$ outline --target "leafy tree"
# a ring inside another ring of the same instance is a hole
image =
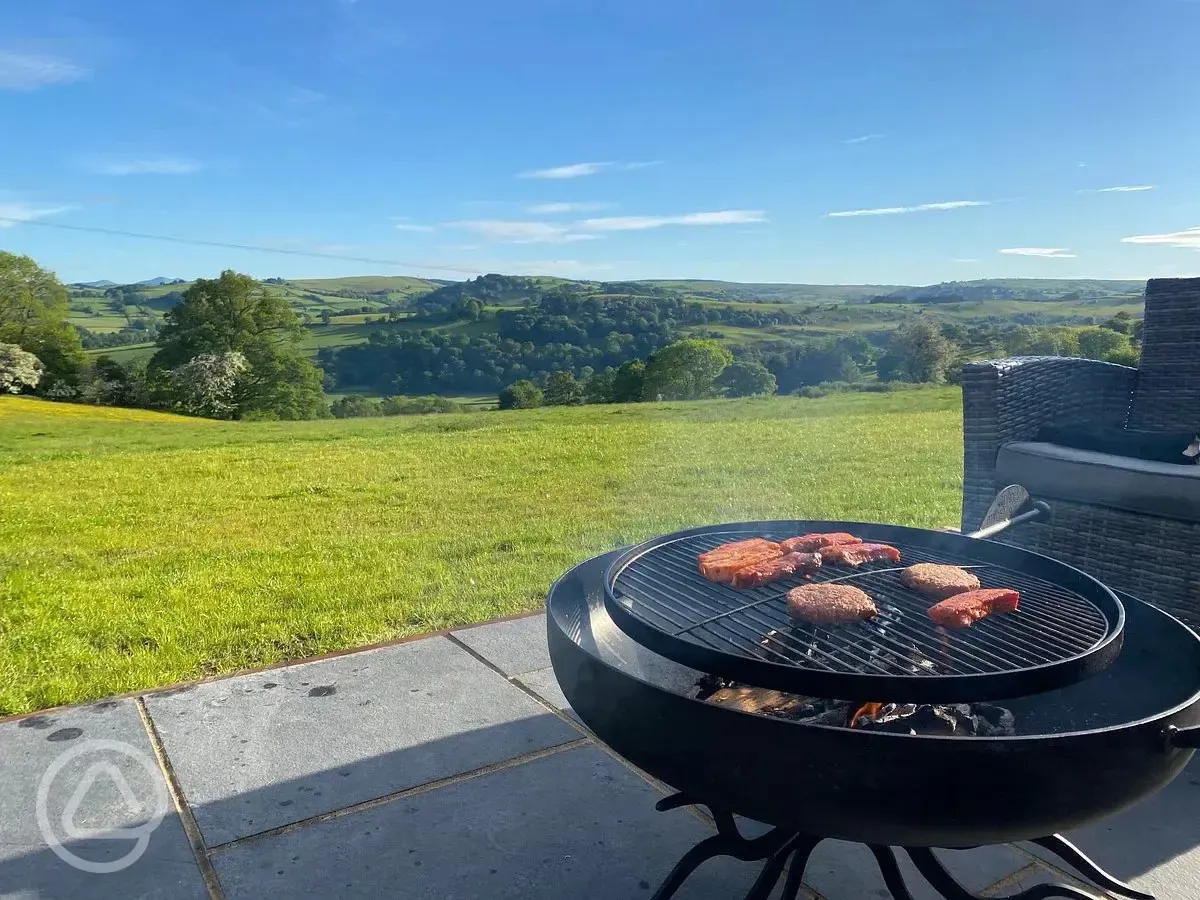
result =
[[[331,405],[331,413],[336,418],[370,417],[383,415],[380,402],[358,395],[349,395],[335,400]]]
[[[645,381],[646,363],[639,359],[624,362],[616,371],[614,375],[611,392],[611,402],[618,403],[638,402],[643,399],[645,388]]]
[[[1122,311],[1117,313],[1109,320],[1101,324],[1101,327],[1123,334],[1130,335],[1133,330],[1133,319],[1129,312]]]
[[[644,393],[646,399],[661,398],[669,400],[683,400],[703,398],[715,394],[715,381],[732,361],[733,357],[729,351],[713,340],[687,339],[670,345],[654,354],[646,365]]]
[[[761,363],[753,361],[735,361],[726,367],[717,380],[717,386],[724,388],[728,396],[739,397],[761,395],[774,395],[777,387],[776,377]]]
[[[47,382],[73,379],[84,358],[78,332],[66,321],[69,313],[67,291],[54,274],[40,267],[29,256],[20,256],[0,251],[0,343],[14,344],[39,359],[43,366]]]
[[[198,279],[183,295],[183,301],[165,314],[165,323],[159,334],[159,349],[150,362],[152,370],[174,370],[200,355],[220,357],[233,352],[243,354],[249,368],[238,378],[233,399],[235,417],[299,419],[328,415],[323,393],[322,373],[294,347],[305,331],[285,299],[269,291],[251,277],[228,270],[215,280]]]
[[[109,356],[100,356],[94,360],[81,384],[81,398],[88,402],[108,406],[133,406],[146,405],[147,396],[145,386],[138,372],[133,367],[127,368]]]
[[[1104,361],[1136,368],[1139,364],[1140,360],[1140,354],[1134,347],[1127,347],[1112,351],[1105,355]]]
[[[201,354],[170,371],[170,379],[175,399],[175,408],[184,413],[213,418],[231,418],[237,411],[235,392],[239,380],[248,369],[246,357],[236,350],[220,354]]]
[[[584,391],[583,386],[570,371],[559,371],[550,375],[546,382],[544,393],[544,401],[546,405],[556,406],[567,405],[581,405],[584,401]]]
[[[14,344],[0,343],[0,393],[19,394],[22,390],[35,388],[40,381],[44,368],[37,357]]]
[[[543,392],[529,380],[523,379],[511,384],[499,392],[499,409],[523,409],[539,407],[543,402]]]
[[[877,376],[882,381],[889,382],[902,381],[906,379],[906,360],[899,352],[887,352],[877,360]]]
[[[613,397],[614,384],[616,375],[616,370],[610,367],[600,372],[593,373],[584,383],[584,392],[585,402],[591,404],[604,404],[614,402]]]
[[[1127,335],[1101,327],[1081,328],[1078,333],[1079,346],[1082,356],[1089,359],[1104,360],[1108,354],[1129,348],[1129,339]]]
[[[770,361],[770,367],[778,380],[778,388],[785,392],[793,392],[802,387],[815,385],[827,382],[854,382],[860,380],[862,371],[843,340],[817,342],[791,350],[779,357],[773,357]],[[865,360],[868,356],[855,348]]]
[[[902,377],[893,379],[920,382],[943,383],[958,351],[957,346],[945,338],[938,326],[929,322],[918,322],[898,330],[890,342],[889,353],[898,356],[902,361],[898,370]]]

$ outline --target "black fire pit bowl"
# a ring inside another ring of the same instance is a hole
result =
[[[749,713],[694,699],[698,671],[655,654],[618,629],[605,608],[605,573],[618,552],[580,563],[555,583],[548,600],[548,642],[556,677],[576,713],[598,737],[626,759],[698,802],[808,835],[893,846],[960,848],[1038,838],[1105,818],[1165,786],[1186,766],[1200,737],[1200,638],[1179,621],[1146,603],[1128,601],[1124,647],[1114,664],[1093,677],[1054,691],[1004,701],[1015,716],[1015,737],[915,736],[800,723]]]

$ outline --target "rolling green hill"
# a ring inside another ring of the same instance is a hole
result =
[[[267,279],[267,288],[284,296],[302,318],[309,332],[303,346],[310,352],[364,342],[374,330],[424,328],[477,335],[494,329],[495,310],[521,307],[542,292],[557,290],[601,303],[630,298],[678,300],[769,317],[772,311],[802,317],[803,323],[732,324],[691,328],[687,332],[708,334],[732,346],[800,341],[847,333],[881,333],[924,317],[964,324],[1082,325],[1104,320],[1119,312],[1141,315],[1143,282],[1127,281],[1030,279],[995,279],[924,286],[740,283],[700,280],[654,280],[623,282],[574,281],[560,278],[490,275],[462,283],[401,276],[362,276],[321,279]],[[71,285],[72,323],[96,335],[118,335],[124,346],[92,349],[91,354],[106,353],[126,362],[151,355],[153,329],[190,283],[156,285],[130,285],[102,288]],[[475,300],[484,307],[480,321],[467,324],[432,321],[430,315]],[[421,323],[403,321],[415,311],[427,314]],[[138,323],[149,332],[136,332],[131,326]]]

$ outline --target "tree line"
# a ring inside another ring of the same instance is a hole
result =
[[[1098,326],[1074,327],[941,323],[925,318],[894,331],[770,342],[730,349],[704,337],[704,324],[722,320],[728,308],[682,301],[674,297],[587,297],[557,288],[537,289],[536,304],[496,311],[494,333],[449,332],[394,323],[371,332],[366,343],[319,351],[317,366],[298,349],[306,329],[286,301],[249,276],[226,270],[217,279],[200,279],[182,293],[153,336],[158,349],[147,363],[123,365],[108,357],[86,358],[78,331],[68,323],[67,291],[57,278],[26,257],[0,252],[0,390],[113,405],[144,406],[220,418],[312,418],[331,414],[324,389],[362,390],[389,396],[381,402],[350,396],[334,401],[334,416],[383,415],[455,409],[437,394],[496,393],[505,408],[802,392],[831,384],[952,381],[965,359],[1013,354],[1081,356],[1136,366],[1141,322],[1122,312]],[[521,290],[529,300],[529,279],[488,275],[473,282],[440,287],[443,303],[419,314],[427,319],[451,315],[482,316],[484,299],[504,299]]]
[[[248,276],[229,271],[212,280],[198,279],[166,314],[156,337],[157,351],[146,364],[122,365],[109,357],[86,358],[78,332],[68,323],[68,293],[59,280],[28,257],[0,252],[0,383],[0,389],[10,392],[34,391],[49,398],[128,406],[142,406],[217,418],[302,419],[329,415],[321,371],[297,349],[305,331],[288,303]]]

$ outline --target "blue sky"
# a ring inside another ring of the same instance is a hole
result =
[[[984,277],[1144,277],[1200,274],[1200,77],[1195,66],[1200,9],[1197,0],[843,0],[817,3],[804,0],[447,0],[425,4],[385,0],[41,0],[6,5],[0,45],[0,249],[30,254],[69,281],[211,275],[229,266],[261,276],[314,277],[375,273],[454,278],[489,271],[597,278],[700,277],[747,281],[922,283]],[[161,242],[49,226],[106,229],[403,263],[390,265]]]

